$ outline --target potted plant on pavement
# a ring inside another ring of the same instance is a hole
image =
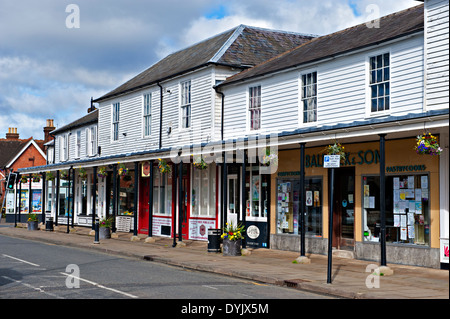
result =
[[[38,218],[36,214],[32,213],[30,213],[29,215],[28,213],[28,218],[27,222],[28,226],[27,229],[30,230],[37,230],[38,228]]]
[[[111,238],[111,218],[104,218],[99,221],[99,239],[107,239]]]
[[[231,223],[227,223],[223,230],[223,234],[220,236],[223,240],[223,256],[241,256],[241,243],[243,238],[244,238],[243,234],[244,230],[244,226],[239,224],[236,226]]]

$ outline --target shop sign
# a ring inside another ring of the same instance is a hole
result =
[[[258,227],[254,225],[252,225],[247,228],[247,234],[249,238],[254,239],[258,238],[260,234],[260,231]]]
[[[144,177],[149,177],[150,175],[150,162],[148,161],[146,161],[142,163],[142,169],[141,176]]]
[[[426,170],[426,166],[424,165],[401,165],[397,166],[392,166],[386,167],[386,172],[392,173],[405,172],[424,171]]]

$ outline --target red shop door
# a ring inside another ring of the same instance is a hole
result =
[[[148,234],[149,232],[148,225],[149,227],[149,194],[150,178],[144,178],[140,177],[139,197],[138,226],[138,234]]]

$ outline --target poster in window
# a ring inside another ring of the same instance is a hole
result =
[[[41,212],[41,204],[42,206],[41,199],[41,190],[34,190],[32,193],[32,209],[33,213],[37,213]]]
[[[254,201],[258,201],[259,199],[259,176],[252,176],[252,198]]]
[[[400,215],[394,215],[394,227],[400,227]]]
[[[423,189],[427,189],[428,187],[428,180],[427,176],[421,176],[421,188]]]
[[[403,240],[407,240],[407,228],[405,227],[401,227],[400,232],[400,239]]]
[[[306,191],[306,206],[312,206],[313,202],[313,198],[312,191]]]

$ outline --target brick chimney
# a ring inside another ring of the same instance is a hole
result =
[[[19,138],[19,134],[17,132],[17,128],[10,128],[12,127],[8,128],[8,133],[6,133],[6,139],[9,140],[18,140]]]
[[[54,138],[48,134],[55,129],[53,122],[53,119],[47,119],[46,121],[46,125],[43,130],[44,130],[44,144],[48,142]]]

